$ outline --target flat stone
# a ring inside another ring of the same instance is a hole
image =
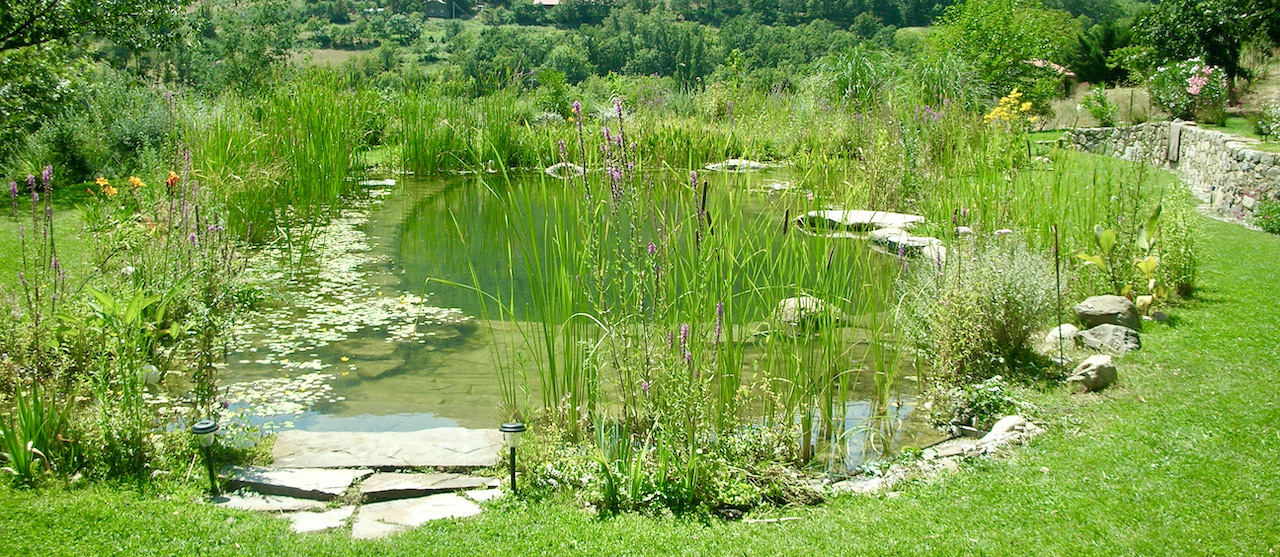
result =
[[[289,515],[292,523],[290,529],[296,533],[304,533],[315,532],[344,527],[347,521],[355,511],[355,506],[346,506],[324,512],[301,512]]]
[[[399,473],[380,473],[369,477],[360,484],[359,488],[366,501],[372,502],[419,497],[432,494],[487,487],[495,487],[498,482],[495,478],[478,477],[461,474],[441,473],[437,474]]]
[[[1104,324],[1114,324],[1136,330],[1140,329],[1140,317],[1136,306],[1125,297],[1112,295],[1090,297],[1073,307],[1078,318],[1086,329],[1092,328]]]
[[[325,505],[321,501],[255,493],[232,493],[213,498],[213,504],[233,509],[262,512],[291,512],[323,509]]]
[[[868,231],[885,228],[894,228],[903,229],[924,221],[924,217],[920,216],[884,211],[862,210],[815,210],[796,218],[798,224],[815,228],[840,229],[863,231]]]
[[[905,230],[894,228],[886,228],[873,231],[868,235],[873,244],[881,248],[887,253],[896,255],[900,254],[913,256],[921,255],[926,247],[941,246],[942,242],[937,238],[913,235]]]
[[[330,500],[342,495],[353,482],[370,475],[374,472],[368,469],[342,470],[311,468],[277,469],[252,466],[227,468],[232,485],[248,487],[260,493],[309,499]]]
[[[478,503],[482,503],[500,499],[506,496],[508,492],[503,490],[495,489],[477,489],[475,490],[469,490],[464,493],[470,499]]]
[[[1084,392],[1091,392],[1103,389],[1114,383],[1117,379],[1118,375],[1110,355],[1095,355],[1088,358],[1080,364],[1065,381],[1076,384],[1078,389]]]
[[[429,521],[450,518],[462,518],[480,514],[483,510],[475,503],[457,494],[439,494],[426,497],[368,504],[361,507],[352,531],[352,536],[358,539],[366,539],[380,537],[419,526]]]
[[[561,162],[548,167],[543,171],[550,176],[562,179],[566,179],[583,176],[585,173],[585,169],[578,165],[566,162]]]
[[[1127,353],[1141,348],[1140,335],[1137,331],[1130,328],[1112,324],[1103,324],[1079,333],[1085,347],[1100,351],[1107,351],[1122,356]]]
[[[276,466],[282,468],[325,468],[348,467],[397,468],[419,467],[468,468],[496,466],[503,443],[501,435],[497,430],[482,430],[453,427],[429,429],[411,432],[309,432],[294,430],[283,431],[277,436],[273,451]]]
[[[706,165],[706,169],[714,171],[747,172],[762,170],[769,167],[765,164],[745,159],[728,159],[720,163],[715,163]]]

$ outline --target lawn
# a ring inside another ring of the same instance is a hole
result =
[[[288,533],[286,520],[198,505],[196,487],[160,479],[143,494],[131,486],[46,487],[32,492],[0,488],[0,538],[7,540],[0,552],[13,555],[616,555],[811,555],[815,554],[1064,555],[1259,555],[1280,550],[1280,411],[1274,387],[1280,377],[1280,315],[1273,310],[1274,279],[1280,275],[1280,238],[1208,220],[1201,287],[1194,302],[1171,310],[1171,323],[1147,327],[1143,354],[1123,360],[1120,383],[1101,394],[1076,396],[1054,391],[1036,397],[1050,433],[1007,458],[968,461],[959,474],[905,485],[895,496],[843,497],[816,507],[777,510],[763,516],[795,516],[801,520],[769,524],[630,515],[599,519],[562,502],[504,502],[473,519],[436,523],[382,541],[357,542],[339,533],[299,536]]]

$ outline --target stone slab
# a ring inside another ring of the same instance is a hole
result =
[[[926,220],[921,216],[884,211],[864,210],[815,210],[807,213],[797,219],[800,224],[826,228],[845,228],[855,230],[869,231],[884,228],[906,228]]]
[[[234,486],[247,487],[264,494],[322,500],[331,500],[341,495],[357,480],[370,475],[374,472],[368,469],[343,470],[313,468],[278,469],[252,466],[226,468],[227,475]]]
[[[324,512],[301,512],[288,515],[292,522],[290,529],[296,533],[318,532],[330,529],[345,527],[347,520],[354,514],[355,506],[346,506]]]
[[[436,428],[412,432],[309,432],[293,430],[281,432],[277,437],[273,451],[276,466],[282,468],[329,468],[352,467],[392,468],[424,467],[463,468],[491,467],[498,463],[499,453],[504,446],[501,435],[497,430],[482,430],[462,428]]]
[[[213,504],[233,509],[263,512],[287,512],[317,510],[324,508],[324,503],[320,501],[254,493],[239,494],[233,493],[217,497],[212,500]]]
[[[429,521],[450,518],[462,518],[479,514],[483,511],[477,504],[461,496],[449,493],[419,498],[398,500],[368,504],[361,507],[352,529],[352,537],[359,539],[378,538],[421,525]]]
[[[399,473],[380,473],[369,477],[358,486],[366,501],[372,502],[419,497],[427,495],[496,486],[499,481],[494,478],[479,477],[462,474],[441,473],[437,474]]]

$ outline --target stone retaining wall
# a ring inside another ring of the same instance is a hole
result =
[[[1128,127],[1106,128],[1082,128],[1065,131],[1062,141],[1065,145],[1079,150],[1112,156],[1169,169],[1188,185],[1196,196],[1223,215],[1238,218],[1248,218],[1259,201],[1268,199],[1280,201],[1280,153],[1263,152],[1248,148],[1257,140],[1196,127],[1193,123],[1175,122],[1153,122]]]

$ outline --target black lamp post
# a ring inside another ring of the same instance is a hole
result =
[[[500,430],[503,434],[504,440],[506,445],[509,449],[509,460],[511,479],[511,488],[513,494],[517,492],[516,487],[516,451],[522,435],[526,430],[525,424],[516,422],[515,423],[503,423]]]
[[[204,419],[195,423],[192,428],[192,432],[200,443],[204,453],[204,458],[210,481],[210,496],[216,496],[220,494],[213,462],[212,451],[212,446],[215,440],[215,434],[220,428],[216,421],[209,419]]]

